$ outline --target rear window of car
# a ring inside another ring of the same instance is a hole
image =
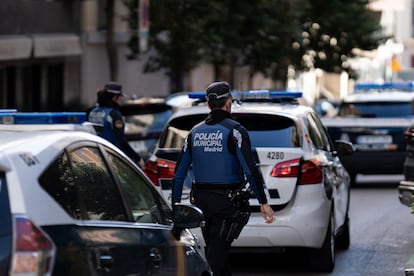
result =
[[[339,112],[339,116],[364,117],[368,118],[401,117],[407,117],[413,115],[413,107],[411,102],[366,102],[362,103],[344,103],[342,104]]]
[[[253,147],[299,147],[301,144],[298,134],[295,122],[291,119],[286,117],[261,114],[241,114],[233,113],[232,117],[247,129],[249,133]],[[169,124],[162,136],[160,140],[160,148],[181,148],[183,144],[184,139],[188,134],[192,127],[205,119],[207,115],[203,114],[204,115],[197,115],[185,116],[173,119]]]

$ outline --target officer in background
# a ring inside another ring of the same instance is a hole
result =
[[[121,99],[125,95],[122,90],[122,85],[116,82],[110,82],[105,85],[103,89],[98,90],[97,95],[97,106],[92,109],[88,114],[88,120],[94,124],[98,135],[111,142],[119,148],[136,163],[143,169],[144,164],[142,158],[129,144],[124,134],[124,130],[125,124],[121,113],[119,110],[119,103]]]
[[[267,200],[264,190],[263,178],[260,171],[256,166],[252,155],[250,139],[247,130],[231,118],[231,113],[232,98],[229,84],[225,82],[213,82],[206,89],[207,102],[211,111],[205,120],[194,127],[186,138],[178,160],[173,181],[172,200],[173,205],[181,200],[183,182],[191,165],[194,175],[194,181],[192,189],[192,202],[202,210],[207,224],[202,229],[203,237],[206,244],[206,257],[215,276],[231,275],[229,250],[234,239],[228,240],[219,233],[226,220],[231,218],[237,210],[230,200],[229,194],[243,185],[246,177],[261,206],[261,212],[266,223],[272,223],[274,219],[274,213]]]

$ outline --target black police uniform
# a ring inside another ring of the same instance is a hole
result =
[[[203,236],[206,243],[206,257],[215,275],[231,275],[229,252],[233,240],[228,240],[219,234],[224,220],[233,217],[236,210],[230,199],[229,194],[243,184],[246,177],[259,202],[263,204],[267,203],[262,176],[251,156],[251,145],[247,130],[232,119],[230,113],[223,110],[212,110],[206,120],[194,127],[186,138],[177,163],[173,184],[172,203],[180,202],[182,193],[183,183],[191,164],[194,175],[193,192],[194,202],[203,212],[207,223],[202,229]]]

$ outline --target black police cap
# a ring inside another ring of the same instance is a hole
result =
[[[104,87],[107,93],[108,92],[116,95],[125,96],[127,95],[123,93],[122,86],[120,83],[116,82],[108,82]]]
[[[214,82],[209,85],[208,86],[206,90],[206,96],[208,100],[209,101],[213,100],[217,100],[223,98],[231,96],[230,87],[230,86],[227,82],[223,81],[219,81],[221,82]]]

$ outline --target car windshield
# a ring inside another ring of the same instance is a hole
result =
[[[389,117],[408,117],[413,115],[413,107],[411,102],[366,102],[362,103],[343,103],[340,109],[339,114],[341,116],[364,117],[380,118]]]
[[[251,114],[241,114],[233,113],[232,115],[234,119],[241,123],[248,131],[251,139],[252,147],[300,147],[300,140],[298,135],[296,126],[294,121],[288,118],[282,116]],[[195,115],[179,117],[171,121],[166,130],[163,134],[160,140],[160,148],[181,148],[185,137],[186,137],[193,126],[205,119],[206,115],[202,114],[203,115]]]

